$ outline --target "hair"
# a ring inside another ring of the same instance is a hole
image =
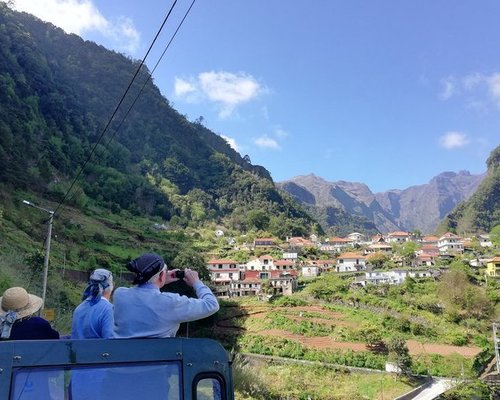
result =
[[[114,288],[113,275],[111,274],[108,279],[108,286],[103,290],[103,294],[110,293],[110,295]]]
[[[159,272],[158,272],[150,278],[147,282],[148,283],[156,283],[159,279],[161,272],[165,271],[166,269],[166,264],[164,264],[162,268],[161,268]]]

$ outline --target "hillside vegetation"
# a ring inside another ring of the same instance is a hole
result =
[[[14,12],[3,3],[0,7],[0,179],[10,187],[34,192],[53,201],[61,201],[80,168],[94,152],[83,173],[65,202],[82,209],[90,202],[117,212],[123,209],[135,215],[159,216],[177,227],[200,226],[209,221],[216,221],[241,230],[254,228],[254,221],[245,217],[247,210],[260,209],[269,217],[260,219],[258,228],[270,229],[277,236],[308,233],[312,223],[310,217],[285,195],[277,190],[268,172],[262,167],[252,165],[247,157],[243,158],[220,137],[198,123],[192,123],[172,108],[153,83],[146,67],[141,68],[134,83],[115,114],[115,108],[139,67],[140,63],[73,35],[69,35],[50,24],[44,23],[27,14]]]
[[[445,218],[439,228],[439,232],[450,231],[459,233],[468,232],[489,232],[496,226],[500,225],[500,146],[497,146],[491,153],[487,161],[487,175],[476,191],[469,200],[459,204],[456,209]]]

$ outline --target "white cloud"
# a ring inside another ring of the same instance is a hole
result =
[[[447,100],[456,94],[457,90],[457,83],[455,78],[451,76],[441,79],[441,83],[442,89],[440,96],[443,100]]]
[[[140,36],[131,19],[126,17],[119,17],[115,20],[111,21],[105,18],[91,0],[14,0],[14,9],[30,13],[45,21],[50,22],[61,28],[68,33],[74,33],[81,36],[87,33],[96,32],[113,42],[113,47],[119,50],[127,51],[132,53],[137,50],[140,40]]]
[[[484,81],[484,76],[481,74],[477,73],[473,73],[464,77],[462,80],[463,85],[465,90],[469,91],[474,89]]]
[[[174,87],[175,95],[180,97],[185,96],[196,91],[196,87],[191,83],[187,81],[180,78],[175,78]]]
[[[439,95],[443,100],[447,100],[454,96],[461,95],[466,96],[466,100],[467,108],[474,108],[484,111],[488,102],[491,106],[492,101],[495,106],[500,108],[500,73],[497,72],[490,75],[485,75],[477,72],[458,78],[451,76],[441,79],[442,90]]]
[[[200,73],[197,78],[191,78],[188,80],[177,78],[175,80],[175,95],[188,101],[192,100],[194,94],[197,98],[216,103],[219,107],[219,118],[226,118],[232,115],[237,106],[250,101],[254,99],[266,90],[255,78],[250,75],[243,73],[236,74],[223,71],[217,72],[212,71]],[[182,82],[180,90],[177,86],[178,82]]]
[[[234,138],[231,138],[224,135],[219,135],[228,142],[229,146],[235,150],[235,151],[239,152],[240,150],[239,146]]]
[[[469,143],[469,138],[468,140],[467,135],[461,132],[453,131],[446,133],[438,139],[441,146],[449,150],[458,148],[463,147]]]
[[[288,137],[289,135],[289,133],[281,128],[282,127],[276,127],[274,133],[276,137],[280,139],[284,139]]]
[[[257,146],[263,148],[274,149],[278,150],[282,148],[281,147],[275,139],[270,138],[266,136],[263,136],[258,138],[254,141]]]
[[[486,81],[487,83],[489,92],[493,100],[496,104],[496,105],[500,107],[500,73],[495,73],[488,77]]]

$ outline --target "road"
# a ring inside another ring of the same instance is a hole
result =
[[[441,394],[453,387],[457,385],[459,382],[458,380],[442,378],[434,378],[432,384],[424,390],[414,397],[413,396],[412,400],[430,400],[434,399]]]

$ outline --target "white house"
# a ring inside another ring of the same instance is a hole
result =
[[[282,259],[287,261],[296,262],[297,262],[298,257],[298,253],[296,252],[284,252],[282,256]]]
[[[320,275],[321,269],[319,266],[315,265],[305,265],[307,266],[302,266],[301,270],[302,272],[302,276],[305,277],[315,277]]]
[[[385,243],[375,243],[368,245],[365,250],[365,254],[375,253],[379,252],[385,254],[392,254],[392,246]]]
[[[207,269],[209,270],[211,282],[215,285],[215,294],[220,297],[226,297],[230,296],[230,286],[232,282],[239,281],[241,278],[241,274],[244,270],[244,267],[240,266],[236,261],[221,259],[212,259],[207,264]]]
[[[336,267],[336,272],[352,272],[365,269],[366,267],[366,257],[362,255],[357,253],[348,252],[340,255],[337,259]]]
[[[348,247],[353,247],[354,243],[355,242],[351,239],[346,238],[334,237],[335,238],[330,238],[325,245],[332,246],[334,250],[339,251]]]
[[[295,262],[287,260],[277,260],[273,262],[273,270],[282,271],[287,271],[291,270],[295,268]]]
[[[447,233],[440,237],[437,244],[439,250],[441,254],[458,253],[463,253],[464,249],[462,238],[448,231]]]
[[[362,243],[366,241],[366,236],[358,232],[354,232],[347,235],[348,240],[349,239],[352,240],[353,243]]]
[[[478,239],[481,247],[492,247],[492,243],[489,234],[482,234],[481,236],[480,234]]]
[[[397,231],[397,232],[388,233],[386,239],[388,243],[403,243],[408,241],[412,238],[411,237],[410,233],[406,232]]]
[[[254,259],[253,259],[246,263],[246,270],[268,271],[276,269],[274,267],[274,260],[272,256],[268,255],[263,255],[259,257]]]
[[[430,278],[433,276],[431,271],[425,270],[399,270],[379,271],[369,271],[365,272],[365,276],[363,280],[362,278],[356,280],[356,284],[363,286],[365,286],[369,284],[373,284],[377,285],[382,284],[389,284],[398,285],[403,283],[407,277],[418,278]]]

